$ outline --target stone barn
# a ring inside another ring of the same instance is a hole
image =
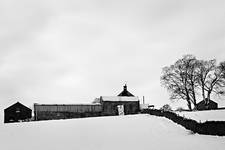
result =
[[[139,100],[138,97],[132,97],[122,96],[124,97],[116,96],[101,96],[100,98],[100,102],[102,106],[102,115],[108,115],[106,116],[116,115],[120,115],[137,114],[139,112],[140,108],[139,104]]]
[[[123,91],[117,96],[101,96],[99,100],[100,100],[100,104],[102,105],[102,114],[105,115],[123,115],[132,114],[136,114],[140,111],[140,107],[139,98],[134,96],[134,95],[127,90],[127,86],[126,83],[123,87]]]
[[[31,119],[32,115],[32,110],[29,108],[18,102],[14,104],[4,110],[4,122],[7,123],[15,122],[24,121]]]
[[[197,110],[210,110],[217,109],[218,108],[218,104],[215,102],[211,100],[206,100],[208,99],[204,100],[203,100],[197,104]]]

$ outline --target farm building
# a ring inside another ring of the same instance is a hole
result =
[[[32,110],[29,108],[18,102],[14,104],[4,110],[4,121],[5,123],[16,122],[23,121],[31,119],[32,115]]]
[[[102,106],[102,114],[105,115],[121,115],[126,114],[124,115],[131,114],[136,114],[138,113],[140,109],[139,99],[140,98],[136,97],[127,90],[127,85],[125,84],[123,88],[123,91],[117,96],[101,96],[100,99],[100,103]]]
[[[217,109],[218,108],[218,104],[215,102],[211,100],[206,100],[208,99],[204,100],[203,100],[197,104],[197,110],[208,110]]]
[[[125,85],[123,91],[117,96],[101,96],[100,98],[96,98],[92,104],[34,104],[34,116],[35,120],[43,120],[60,119],[79,118],[86,117],[107,116],[111,115],[130,114],[134,114],[138,113],[140,109],[139,106],[139,101],[138,97],[136,97],[127,90],[127,85]]]
[[[35,120],[43,120],[60,119],[79,118],[85,117],[89,117],[100,116],[102,111],[102,106],[99,104],[34,104],[34,114]]]
[[[102,114],[105,115],[118,115],[137,114],[139,111],[140,110],[139,101],[138,97],[118,96],[101,96],[100,98],[100,102],[102,106]]]

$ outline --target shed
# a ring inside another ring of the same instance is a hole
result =
[[[102,106],[99,104],[39,104],[35,103],[34,106],[34,115],[35,120],[44,120],[61,119],[78,118],[89,117],[101,116]]]
[[[14,104],[5,109],[4,110],[4,123],[16,122],[23,121],[30,119],[31,119],[32,115],[32,110],[19,102],[18,102]]]
[[[136,114],[138,113],[140,109],[139,102],[139,98],[137,97],[121,96],[123,97],[117,96],[101,96],[100,98],[100,102],[102,106],[102,114],[105,115],[119,115],[121,111],[121,113],[126,115],[129,114]]]
[[[211,100],[206,100],[208,99],[204,100],[203,100],[197,104],[197,110],[208,110],[217,109],[218,108],[218,104],[215,102]]]

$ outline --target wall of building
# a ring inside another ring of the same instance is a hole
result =
[[[105,116],[118,115],[118,105],[123,105],[124,109],[124,113],[125,115],[132,114],[136,114],[140,111],[139,101],[102,101],[101,104],[80,105],[56,105],[58,104],[52,105],[46,105],[34,104],[34,119],[37,120],[45,120],[60,119],[79,118],[86,117],[90,117]]]
[[[23,106],[24,105],[13,105],[13,106],[9,108],[4,110],[4,122],[6,123],[15,122],[27,120],[27,119],[31,119],[32,115],[32,110],[28,108]]]
[[[119,105],[123,105],[124,107],[124,111],[125,115],[132,114],[137,114],[139,111],[140,110],[139,101],[104,101],[100,102],[102,103],[102,115],[118,115],[118,110],[117,106]]]
[[[208,110],[217,109],[218,108],[218,104],[210,100],[208,104],[205,103],[205,101],[202,101],[197,104],[197,110]]]
[[[96,117],[101,116],[101,112],[85,112],[81,113],[71,112],[53,112],[43,111],[41,112],[36,112],[35,117],[35,119],[36,121],[41,120],[50,120],[65,119],[79,118],[90,117]]]
[[[87,117],[91,117],[100,116],[102,111],[102,106],[100,105],[91,105],[93,104],[87,105],[44,105],[34,104],[34,119],[37,120],[44,120],[61,119],[78,118]]]

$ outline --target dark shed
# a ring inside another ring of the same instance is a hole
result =
[[[197,110],[208,110],[217,109],[218,108],[218,104],[215,102],[211,100],[206,100],[208,99],[204,100],[203,100],[197,104]]]
[[[32,110],[29,108],[18,102],[14,104],[4,110],[4,123],[16,122],[23,121],[29,119],[31,119],[32,115]]]

